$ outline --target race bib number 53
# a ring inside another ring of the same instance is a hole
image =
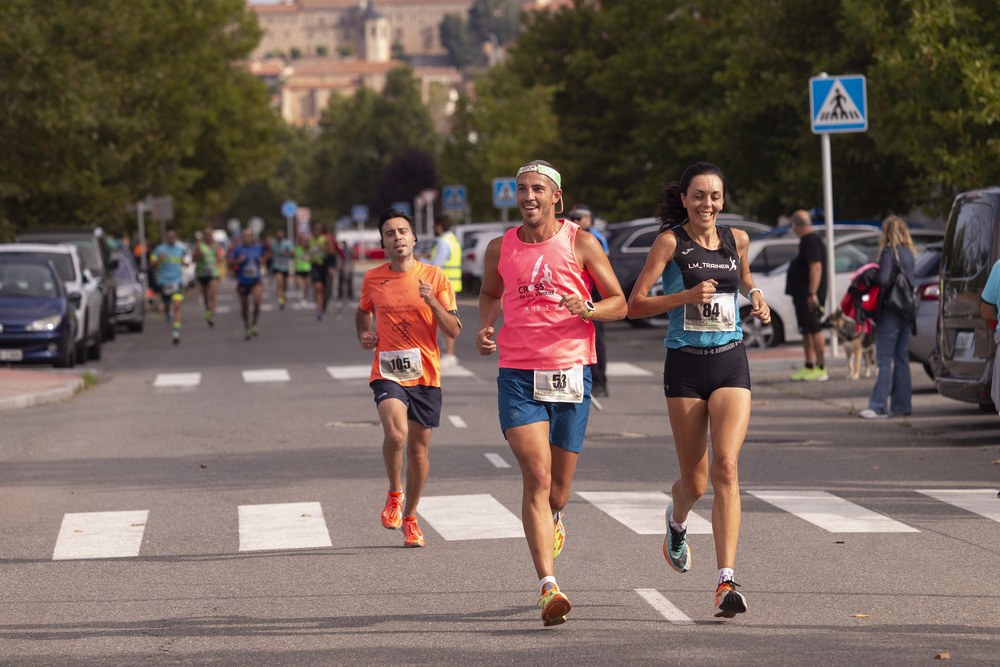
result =
[[[415,380],[423,375],[420,352],[418,348],[404,350],[384,351],[379,353],[379,365],[381,376],[389,380],[404,381]]]
[[[546,402],[582,403],[584,394],[584,386],[583,365],[578,365],[566,370],[534,370],[534,391],[533,395],[535,400]]]
[[[736,315],[735,305],[736,301],[734,293],[717,293],[713,295],[710,303],[694,304],[686,304],[684,314],[684,331],[710,332],[730,332],[735,331]]]

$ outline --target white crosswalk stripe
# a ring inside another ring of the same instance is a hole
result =
[[[668,494],[658,491],[647,492],[623,491],[584,491],[577,494],[636,533],[642,535],[665,535],[666,527],[665,513],[670,504],[671,499]],[[688,534],[712,534],[711,523],[691,511],[688,518]]]
[[[484,455],[487,460],[491,462],[496,468],[504,469],[505,468],[511,468],[511,466],[500,454],[494,453],[485,453]]]
[[[969,490],[918,490],[917,492],[926,495],[935,499],[995,521],[1000,522],[1000,501],[998,489],[971,489]]]
[[[316,502],[238,506],[239,524],[239,548],[240,552],[253,551],[317,548],[332,546],[320,503]]]
[[[823,491],[811,490],[752,490],[750,494],[832,533],[880,533],[919,532],[917,529]]]
[[[65,514],[51,559],[55,560],[121,558],[138,556],[149,511],[141,511],[118,511]]]
[[[156,375],[153,386],[158,388],[177,387],[194,387],[200,384],[201,380],[201,373],[195,372],[189,373],[161,373]]]
[[[239,551],[259,551],[321,548],[333,546],[320,502],[293,502],[289,503],[238,506]],[[150,510],[65,513],[51,554],[53,560],[124,558],[139,556]],[[418,509],[422,523],[435,531],[446,541],[454,541],[525,537],[520,517],[490,494],[423,496]],[[838,533],[914,533],[916,529],[823,491],[754,490],[750,494],[828,531]],[[668,494],[656,491],[582,491],[578,496],[613,518],[635,534],[661,536],[665,533],[664,513],[671,500]],[[1000,522],[995,489],[945,489],[914,491],[973,513],[969,519]],[[671,622],[684,622],[682,617],[672,618],[672,605],[652,589],[638,589],[637,593]],[[689,516],[689,534],[711,534],[711,523],[693,512]],[[486,453],[485,458],[499,468],[511,468],[510,464],[497,453]]]
[[[695,621],[685,614],[659,592],[655,589],[635,589],[635,592],[645,600],[668,621],[672,624],[677,625],[694,625]]]
[[[606,375],[610,377],[640,377],[653,375],[653,373],[645,369],[633,364],[625,362],[613,362],[609,361],[606,365]]]
[[[421,498],[417,513],[437,532],[447,541],[524,537],[523,527],[520,519],[489,494],[434,496]]]
[[[257,369],[255,370],[243,370],[242,374],[243,382],[248,383],[288,382],[291,379],[287,369]]]
[[[370,376],[372,367],[370,363],[363,365],[335,366],[328,366],[326,370],[334,380],[355,380],[362,379],[367,380]]]

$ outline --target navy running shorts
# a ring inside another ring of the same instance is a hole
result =
[[[424,385],[404,386],[390,380],[378,379],[370,382],[376,405],[387,399],[394,398],[400,400],[407,408],[407,418],[427,428],[438,428],[440,421],[440,415],[442,407],[442,397],[441,388]]]

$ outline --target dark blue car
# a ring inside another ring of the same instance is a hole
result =
[[[22,258],[7,258],[0,256],[0,363],[19,362],[37,362],[50,363],[57,367],[72,367],[76,361],[74,347],[76,320],[74,309],[82,297],[79,293],[67,294],[57,271],[50,260]]]

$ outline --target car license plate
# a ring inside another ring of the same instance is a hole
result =
[[[972,357],[974,345],[974,332],[970,331],[957,332],[954,348],[954,357],[958,359],[968,358]]]
[[[23,358],[23,351],[19,349],[0,349],[0,361],[21,361]]]

